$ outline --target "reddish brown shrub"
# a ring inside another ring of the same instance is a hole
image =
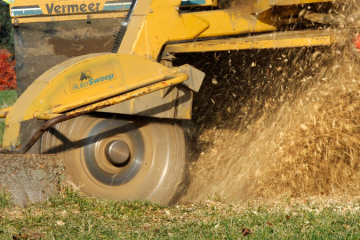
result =
[[[0,47],[0,90],[6,90],[15,89],[17,88],[16,81],[16,73],[14,69],[15,67],[15,60],[11,60],[11,55],[12,54],[5,49],[1,49]]]

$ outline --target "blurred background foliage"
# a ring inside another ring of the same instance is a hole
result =
[[[0,5],[0,47],[8,50],[9,52],[14,53],[14,43],[13,30],[11,22],[11,20],[9,12],[9,6],[4,5]]]

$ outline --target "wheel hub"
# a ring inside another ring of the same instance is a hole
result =
[[[134,123],[123,120],[107,119],[101,119],[103,120],[97,121],[95,125],[91,124],[85,128],[91,128],[90,132],[88,132],[84,142],[84,146],[82,150],[83,154],[83,158],[89,172],[93,177],[104,184],[111,186],[121,185],[127,183],[135,177],[143,164],[145,151],[144,143],[142,135]]]
[[[119,140],[112,142],[109,144],[108,145],[105,151],[106,151],[106,156],[107,158],[112,164],[117,165],[121,165],[125,163],[129,160],[130,156],[130,149],[128,145],[125,141]]]

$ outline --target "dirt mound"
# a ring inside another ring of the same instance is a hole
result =
[[[200,92],[194,96],[194,125],[192,129],[192,150],[190,154],[190,184],[182,201],[195,201],[205,199],[214,195],[231,200],[245,201],[259,196],[264,197],[279,195],[299,196],[305,194],[321,194],[339,191],[358,191],[360,176],[359,166],[360,116],[360,63],[354,50],[353,38],[357,23],[358,9],[351,3],[335,5],[334,9],[339,15],[345,14],[344,21],[335,27],[348,30],[347,35],[348,41],[329,47],[302,48],[242,51],[231,53],[186,54],[177,57],[208,73]]]

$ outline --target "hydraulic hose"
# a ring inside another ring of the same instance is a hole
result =
[[[136,6],[138,2],[138,0],[133,0],[127,15],[126,21],[121,23],[121,25],[119,30],[115,38],[115,41],[113,47],[111,51],[113,53],[117,53],[119,49],[123,39],[127,30],[127,28],[130,22]]]

